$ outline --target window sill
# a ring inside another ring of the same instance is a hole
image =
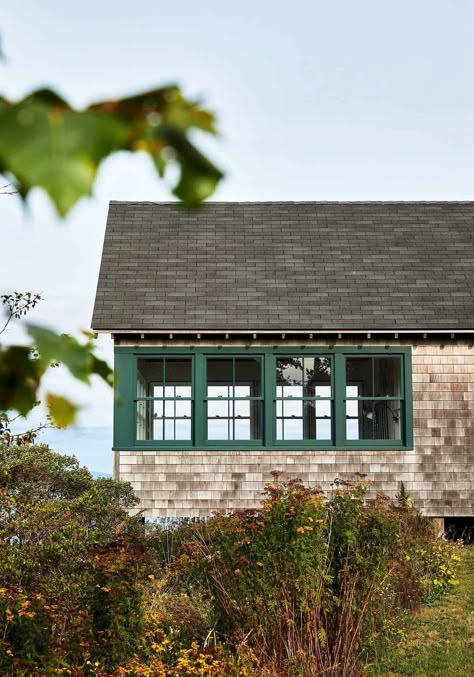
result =
[[[413,451],[413,445],[372,443],[368,444],[348,444],[336,446],[320,445],[291,444],[273,445],[261,445],[245,443],[235,443],[223,442],[211,445],[198,445],[194,446],[181,444],[174,445],[158,445],[154,443],[129,445],[125,447],[121,446],[114,446],[113,451],[125,452],[136,451],[171,452],[172,451],[218,451],[227,452],[243,450],[254,451],[283,451],[287,452],[296,451],[334,452],[339,451],[361,452],[368,451]]]

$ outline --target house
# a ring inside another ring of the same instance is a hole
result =
[[[474,507],[474,202],[324,202],[210,203],[191,211],[175,203],[110,203],[92,327],[95,331],[113,334],[117,377],[114,434],[114,474],[134,486],[149,517],[205,516],[214,511],[256,506],[272,471],[327,489],[335,478],[353,479],[356,472],[369,476],[375,489],[394,497],[402,481],[415,502],[428,516],[473,518]]]

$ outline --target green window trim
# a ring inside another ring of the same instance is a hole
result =
[[[116,383],[114,409],[114,450],[120,451],[225,450],[239,449],[270,450],[364,450],[379,449],[408,450],[413,448],[413,425],[411,347],[379,347],[355,346],[351,347],[297,346],[269,347],[163,347],[157,348],[115,347]],[[137,379],[138,359],[182,358],[186,356],[192,358],[192,432],[190,441],[137,440],[137,400],[146,398],[137,398]],[[331,358],[331,397],[317,398],[303,395],[300,400],[331,400],[331,414],[332,440],[276,440],[277,400],[284,399],[276,397],[276,359],[297,356],[326,357]],[[212,399],[207,396],[207,380],[206,359],[221,357],[232,358],[261,357],[261,376],[260,397],[231,398],[237,400],[257,400],[261,402],[260,429],[260,439],[246,440],[206,440],[208,401]],[[373,391],[370,396],[348,397],[346,391],[346,358],[361,357],[399,356],[401,364],[400,394],[395,397],[377,397]],[[401,440],[377,439],[346,439],[346,404],[348,400],[361,401],[381,402],[385,408],[389,409],[393,401],[400,402],[400,420]]]

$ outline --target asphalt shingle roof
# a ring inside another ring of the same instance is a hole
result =
[[[250,330],[439,330],[474,329],[474,202],[302,202],[210,203],[189,212],[176,203],[111,202],[110,206],[92,324],[95,330],[113,331],[128,330]]]

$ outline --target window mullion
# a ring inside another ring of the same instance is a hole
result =
[[[201,353],[196,353],[194,361],[193,399],[194,409],[192,412],[192,437],[196,446],[202,445],[207,437],[206,431],[207,427],[207,412],[206,408],[207,392],[207,377],[205,356]]]
[[[269,446],[273,445],[276,437],[276,406],[275,402],[276,394],[276,359],[274,355],[270,353],[265,353],[263,359],[264,365],[263,386],[263,413],[263,442],[264,446]]]
[[[345,445],[346,440],[346,421],[345,398],[346,385],[345,364],[345,356],[340,353],[335,353],[333,358],[334,370],[334,443],[337,447]]]

